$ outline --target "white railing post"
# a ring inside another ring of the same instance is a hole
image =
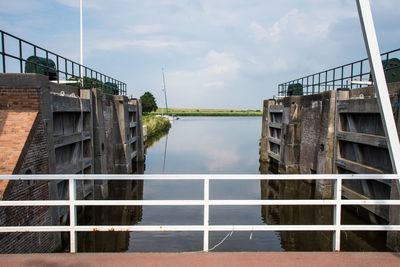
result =
[[[333,215],[335,229],[333,235],[333,247],[334,251],[340,251],[340,245],[341,241],[340,237],[341,231],[341,208],[342,188],[342,178],[338,178],[335,180],[334,193],[334,198],[336,205],[335,203],[334,210],[334,217]]]
[[[204,179],[204,220],[203,225],[204,229],[203,234],[203,251],[207,252],[209,249],[209,178],[207,177],[205,178]]]
[[[70,251],[71,253],[75,253],[77,252],[76,233],[75,229],[77,221],[76,220],[76,208],[75,204],[76,196],[76,182],[74,178],[69,178],[69,195],[70,207],[69,211],[70,215]]]
[[[96,180],[181,180],[204,180],[204,199],[183,201],[177,200],[77,200],[76,181],[84,179],[82,175],[48,175],[22,176],[0,175],[0,180],[25,180],[35,178],[35,180],[47,180],[52,179],[69,181],[69,200],[6,200],[0,201],[0,207],[39,206],[69,206],[70,214],[70,225],[44,226],[40,225],[30,226],[0,226],[0,233],[19,232],[70,232],[70,253],[78,253],[77,232],[112,231],[154,232],[161,231],[188,231],[203,232],[203,251],[207,252],[214,249],[210,244],[209,233],[213,231],[225,232],[238,231],[328,231],[333,232],[332,250],[340,252],[341,242],[341,231],[400,231],[400,224],[392,225],[341,225],[341,206],[356,205],[377,205],[400,206],[400,200],[391,200],[383,199],[375,200],[353,199],[342,199],[342,185],[345,180],[368,180],[375,179],[390,180],[397,179],[399,175],[387,174],[368,174],[364,175],[356,174],[343,174],[339,175],[261,175],[214,175],[137,175],[86,175],[85,179]],[[288,180],[295,181],[309,179],[334,181],[333,187],[334,197],[330,199],[280,200],[222,200],[210,199],[210,180]],[[199,206],[204,205],[204,224],[188,225],[103,225],[78,225],[77,214],[77,206],[123,206]],[[333,207],[333,223],[328,225],[210,225],[209,206],[259,206],[267,205],[290,206],[317,205]],[[227,236],[217,245],[223,243]]]

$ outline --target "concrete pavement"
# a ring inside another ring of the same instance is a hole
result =
[[[391,266],[400,266],[400,253],[387,253],[343,252],[236,252],[225,252],[221,253],[95,253],[59,254],[26,254],[0,255],[0,266],[10,267],[15,266],[94,266],[98,267],[103,266],[139,266],[143,267],[152,266],[174,267],[185,266],[195,267],[199,266],[216,267],[231,267],[244,266],[248,267],[259,266],[294,266],[298,267],[323,266],[329,266],[352,267],[361,266],[365,267],[372,266],[376,267]]]

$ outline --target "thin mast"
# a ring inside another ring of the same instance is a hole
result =
[[[164,89],[163,88],[165,98],[166,112],[167,116],[168,114],[168,109],[167,100],[166,89],[165,80],[164,69],[162,68],[163,81]]]

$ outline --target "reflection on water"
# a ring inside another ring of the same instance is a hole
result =
[[[168,139],[165,137],[161,138],[156,144],[147,150],[146,165],[146,173],[154,173],[158,174],[162,173],[163,167],[165,144],[168,141],[166,164],[164,169],[165,173],[189,173],[194,174],[227,173],[245,174],[248,173],[258,173],[259,141],[260,137],[261,117],[184,117],[179,120],[174,122],[168,134]]]
[[[146,161],[146,173],[159,173],[232,174],[259,174],[259,145],[261,118],[257,117],[248,118],[238,117],[186,117],[174,123],[168,135],[148,150]],[[187,233],[132,233],[133,244],[128,250],[133,251],[148,251],[148,247],[152,247],[156,251],[197,251],[202,249],[202,233],[185,232]],[[203,181],[145,181],[144,192],[144,199],[203,199]],[[203,224],[203,207],[170,207],[166,210],[162,207],[152,207],[145,206],[143,212],[143,218],[141,224],[169,223],[174,224]],[[253,233],[250,240],[251,233],[234,232],[216,251],[229,251],[244,250],[249,251],[270,250],[281,251],[279,239],[276,233],[268,232],[262,232]],[[220,206],[210,208],[210,224],[263,224],[260,211],[260,206]],[[210,199],[260,199],[260,181],[210,181]],[[226,232],[210,232],[210,247],[218,243],[226,236]],[[169,244],[166,248],[158,244],[165,239],[169,239]]]
[[[262,206],[262,213],[263,219],[266,224],[297,225],[308,225],[316,224],[325,225],[333,223],[333,206]],[[328,231],[324,232],[316,231],[288,231],[279,233],[282,248],[286,251],[332,251],[333,233]],[[261,181],[261,195],[262,199],[321,199],[316,190],[315,181],[308,181]],[[341,234],[341,251],[388,251],[386,245],[386,232],[358,232],[343,231]],[[342,224],[368,224],[368,219],[360,216],[363,209],[359,207],[351,209],[342,206]],[[265,174],[277,172],[269,166],[265,164],[260,164],[260,172]]]
[[[78,216],[78,225],[133,225],[138,223],[142,218],[142,206],[108,206],[104,207],[92,206],[86,206],[84,212],[84,216]],[[127,250],[129,246],[129,232],[79,232],[77,236],[78,240],[78,252],[122,252]],[[116,200],[121,200],[125,199],[134,200],[139,200],[143,199],[143,181],[110,181],[109,186],[109,199]]]
[[[321,225],[332,224],[333,220],[333,207],[329,206],[262,206],[262,213],[263,221],[269,225],[306,225],[319,224]],[[308,231],[285,231],[279,233],[281,241],[281,247],[286,251],[332,251],[332,232]],[[308,181],[266,181],[264,180],[260,182],[262,199],[316,199],[315,192],[315,183]],[[265,164],[260,170],[265,174],[271,173],[271,169]]]
[[[261,118],[225,117],[186,117],[174,123],[168,134],[147,150],[146,166],[137,166],[138,173],[158,174],[162,173],[219,174],[260,174],[277,173],[271,166],[259,163],[259,140],[261,124]],[[94,232],[79,234],[79,251],[202,251],[203,232]],[[279,224],[331,224],[333,220],[333,208],[328,206],[212,206],[210,210],[210,224],[221,225],[241,224],[246,225]],[[110,224],[123,225],[129,224],[148,225],[201,225],[203,221],[203,208],[198,206],[144,206],[142,207],[86,207],[85,218],[81,224],[98,225]],[[214,251],[332,251],[332,232],[234,232]],[[292,182],[282,181],[210,181],[210,199],[315,199],[315,183],[304,181]],[[114,182],[110,187],[110,199],[157,199],[194,200],[203,198],[203,181],[167,181],[151,181],[127,183],[123,182]],[[365,250],[384,250],[384,241],[373,235],[364,237],[358,233],[344,233],[342,237],[342,249],[353,250],[372,238],[377,241],[360,247]],[[210,248],[219,242],[228,234],[225,232],[210,232]],[[344,222],[354,223],[356,216],[343,209]]]
[[[163,158],[163,163],[162,174],[166,173],[165,172],[165,168],[167,155],[168,139],[168,134],[165,139],[164,151]]]
[[[164,131],[160,131],[155,134],[156,135],[147,136],[147,138],[145,142],[145,145],[146,149],[152,147],[158,140],[167,135],[170,129],[169,127],[168,129],[164,129]]]

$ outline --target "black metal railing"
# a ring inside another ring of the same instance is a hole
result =
[[[338,89],[339,88],[344,88],[353,89],[367,86],[370,81],[372,80],[368,58],[366,58],[361,60],[334,68],[300,78],[284,83],[278,85],[278,96],[286,96],[291,95],[291,92],[302,89],[301,95],[306,95],[317,94],[325,91]],[[400,60],[397,59],[400,57],[400,49],[396,49],[382,54],[381,55],[387,81],[389,82],[400,81]]]
[[[1,65],[2,69],[2,73],[38,73],[46,75],[52,80],[63,83],[69,83],[76,86],[80,85],[84,87],[95,87],[103,90],[103,92],[111,94],[126,95],[127,91],[127,84],[111,77],[59,55],[1,30],[0,31],[1,44],[0,57]],[[79,77],[83,77],[82,81]]]

